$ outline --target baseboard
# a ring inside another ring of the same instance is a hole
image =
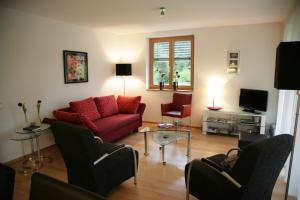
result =
[[[4,164],[10,165],[8,166],[13,165],[22,161],[32,153],[28,153],[28,154],[23,155],[7,162]],[[57,144],[53,144],[51,145],[46,147],[40,150],[40,151],[44,151],[51,148]]]

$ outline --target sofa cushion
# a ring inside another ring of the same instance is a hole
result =
[[[81,122],[80,115],[77,113],[68,112],[59,110],[55,110],[57,111],[53,111],[53,114],[57,120],[59,120],[73,123],[80,124]]]
[[[118,113],[119,112],[118,105],[114,96],[115,95],[111,95],[109,96],[95,97],[94,100],[98,110],[101,116],[101,117],[105,117],[113,115]]]
[[[98,129],[94,122],[93,122],[87,117],[85,115],[79,114],[80,118],[81,121],[83,125],[90,129],[93,133],[97,133],[98,131]]]
[[[105,118],[101,118],[93,122],[97,126],[98,130],[99,133],[104,134],[109,133],[113,131],[129,124],[136,121],[140,120],[140,115],[138,114],[117,114]]]
[[[101,116],[98,111],[95,103],[93,99],[93,98],[89,97],[91,98],[89,98],[79,101],[70,102],[70,106],[72,111],[80,114],[86,116],[89,120],[93,121],[101,117]]]
[[[141,96],[131,97],[122,96],[118,96],[117,102],[119,110],[119,113],[126,113],[133,114],[137,113],[138,108],[141,100]]]

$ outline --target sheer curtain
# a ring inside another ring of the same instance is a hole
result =
[[[294,128],[296,110],[296,106],[297,100],[296,91],[286,90],[280,90],[279,93],[278,105],[277,116],[277,120],[275,134],[279,134],[286,133],[293,134]],[[289,191],[289,195],[296,196],[300,199],[300,169],[299,171],[300,165],[300,118],[298,124],[297,137],[295,143],[293,166],[291,176]],[[285,25],[284,30],[284,41],[300,41],[300,2],[292,14],[288,19]],[[289,169],[288,168],[289,163],[287,162],[285,169]],[[299,82],[300,80],[300,74],[299,76]],[[286,171],[287,176],[287,170]]]

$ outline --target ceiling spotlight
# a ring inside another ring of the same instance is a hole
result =
[[[160,15],[161,17],[165,15],[166,8],[164,7],[160,7]]]

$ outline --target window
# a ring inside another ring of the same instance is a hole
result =
[[[149,40],[150,56],[150,89],[155,89],[159,88],[159,82],[164,82],[164,88],[168,89],[172,89],[172,82],[177,81],[179,90],[193,90],[193,74],[194,66],[193,68],[194,54],[194,36],[179,36],[177,37],[156,38],[152,38]]]

